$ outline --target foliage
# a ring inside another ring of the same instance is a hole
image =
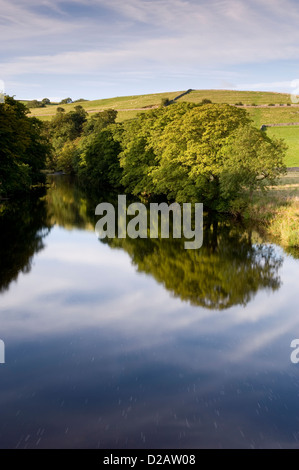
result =
[[[83,129],[83,133],[85,136],[90,135],[93,133],[97,133],[99,132],[106,127],[111,124],[115,124],[116,119],[117,115],[117,111],[112,109],[108,109],[101,112],[94,114],[89,120],[85,122]]]
[[[45,98],[43,99],[42,99],[41,103],[46,106],[46,105],[50,105],[51,103],[50,99],[49,98]]]
[[[166,107],[154,109],[120,125],[116,125],[117,111],[110,109],[94,114],[88,119],[84,108],[77,105],[70,113],[58,112],[49,125],[49,130],[55,155],[54,162],[56,169],[78,174],[81,179],[97,187],[106,184],[117,186],[121,183],[128,193],[143,197],[160,196],[182,203],[201,201],[208,208],[223,212],[228,211],[239,212],[245,204],[247,198],[254,190],[262,189],[274,183],[276,179],[284,170],[283,160],[286,149],[281,141],[270,139],[267,134],[252,127],[250,119],[245,110],[225,104],[212,104],[205,100],[199,105],[183,102],[178,102]]]
[[[40,177],[40,170],[44,168],[46,159],[49,154],[50,150],[47,140],[44,134],[44,124],[36,118],[31,118],[27,117],[27,108],[21,103],[6,95],[4,103],[0,103],[0,137],[1,141],[0,154],[0,196],[9,196],[19,191],[23,191],[29,189],[31,185],[37,182]]]
[[[168,106],[171,102],[169,99],[170,98],[162,98],[161,101],[161,106],[164,107]]]
[[[71,98],[69,96],[68,98],[62,99],[59,104],[71,104],[73,102]]]
[[[113,239],[106,241],[111,247],[124,249],[128,253],[139,272],[144,272],[152,276],[176,297],[195,305],[210,309],[224,310],[236,305],[245,305],[250,302],[259,290],[270,289],[274,291],[278,290],[281,284],[278,271],[282,264],[282,259],[276,256],[272,246],[268,246],[253,244],[250,231],[246,232],[234,224],[219,222],[215,220],[205,220],[204,224],[205,241],[200,250],[185,250],[182,241],[177,239]]]
[[[43,108],[45,107],[45,103],[42,102],[44,101],[32,100],[27,102],[27,106],[30,108]]]
[[[47,126],[48,131],[48,135],[51,140],[54,154],[53,156],[52,163],[54,162],[55,169],[59,169],[68,168],[68,170],[72,171],[72,165],[70,165],[70,149],[74,147],[71,143],[80,137],[83,131],[83,127],[87,119],[87,114],[83,107],[77,104],[72,112],[66,113],[63,108],[57,108],[57,113]]]
[[[113,127],[106,127],[96,133],[91,134],[81,141],[78,151],[79,156],[78,173],[79,176],[90,183],[96,188],[97,188],[107,185],[114,187],[120,186],[121,172],[118,157],[120,150],[120,144],[114,139]]]
[[[139,116],[137,119],[124,124],[121,136],[122,151],[120,155],[120,162],[124,171],[122,182],[128,191],[136,195],[145,194],[166,195],[168,199],[180,202],[200,201],[212,209],[223,211],[229,211],[231,202],[247,189],[251,190],[263,187],[267,184],[272,184],[276,177],[284,171],[283,158],[285,148],[281,141],[273,141],[250,125],[250,120],[245,110],[227,105],[210,104],[197,106],[186,103],[178,103],[166,108],[161,108]],[[239,133],[236,129],[243,129]]]
[[[154,150],[154,144],[155,140],[159,140],[162,132],[166,126],[194,107],[194,105],[186,103],[177,103],[165,108],[160,108],[149,112],[145,114],[140,114],[137,119],[125,122],[122,127],[123,132],[119,134],[122,148],[120,156],[120,164],[124,171],[123,172],[122,182],[129,193],[136,195],[143,194],[159,193],[152,177],[151,172],[158,164],[158,160],[157,155]],[[170,180],[172,175],[168,174]]]
[[[110,109],[94,114],[91,118],[87,120],[87,114],[82,106],[78,105],[73,110],[67,113],[61,110],[58,111],[56,115],[48,125],[48,133],[50,137],[54,151],[52,160],[48,161],[48,169],[62,170],[67,173],[73,173],[78,174],[84,183],[91,183],[97,187],[102,184],[106,184],[118,186],[121,174],[118,158],[119,148],[119,143],[114,140],[112,128],[107,129],[114,124],[117,116],[117,111]]]

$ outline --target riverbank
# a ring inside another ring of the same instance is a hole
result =
[[[247,218],[259,224],[264,232],[268,234],[274,241],[280,244],[285,248],[299,248],[299,172],[293,172],[289,171],[285,176],[281,178],[277,186],[270,188],[268,192],[264,195],[260,193],[255,194],[245,214]]]

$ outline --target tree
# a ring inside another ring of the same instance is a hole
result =
[[[65,145],[74,141],[80,137],[82,133],[84,125],[87,119],[87,113],[82,106],[78,105],[71,111],[66,114],[64,109],[59,107],[56,114],[52,119],[48,127],[48,134],[49,134],[54,152],[54,160],[57,165],[56,169],[64,169],[69,168],[70,158],[70,149],[71,147],[75,159],[74,145],[65,148],[65,153],[60,154]],[[67,164],[64,163],[67,159]]]
[[[83,131],[86,136],[91,134],[95,132],[99,132],[106,127],[112,124],[115,124],[118,112],[116,110],[112,109],[108,109],[101,112],[95,113],[95,114],[91,116],[91,118],[84,123]]]
[[[62,100],[61,100],[59,104],[71,104],[73,102],[71,98],[69,97],[67,98],[66,98]]]
[[[165,108],[160,108],[123,125],[121,140],[123,150],[120,155],[120,163],[124,170],[122,181],[129,192],[136,194],[166,195],[168,199],[183,203],[201,201],[209,208],[220,211],[230,211],[233,201],[246,191],[264,187],[272,183],[284,170],[283,160],[285,148],[281,142],[273,141],[253,127],[246,110],[225,104],[201,104],[196,106],[185,103],[179,103]],[[242,170],[246,158],[246,171]],[[242,156],[238,158],[242,149]]]
[[[222,150],[223,166],[220,182],[221,192],[222,197],[231,201],[239,198],[243,199],[243,203],[247,202],[244,196],[247,194],[251,197],[254,190],[259,189],[264,190],[270,185],[274,185],[279,177],[286,171],[284,159],[287,148],[285,144],[282,140],[270,139],[266,133],[251,126],[241,126],[233,132],[230,136]]]
[[[120,151],[120,146],[119,141],[115,140],[112,126],[103,128],[99,133],[92,134],[81,141],[78,149],[80,157],[78,166],[79,176],[90,182],[96,188],[107,185],[114,187],[120,186],[121,174],[121,169],[119,163],[118,155]]]
[[[35,118],[31,118],[27,117],[28,110],[26,106],[10,97],[6,95],[4,103],[0,103],[0,139],[1,143],[0,150],[0,196],[10,196],[17,192],[27,190],[40,178],[40,170],[44,168],[46,159],[50,151],[50,147],[44,134],[42,122]]]
[[[155,140],[160,138],[166,126],[180,117],[196,105],[182,102],[174,104],[165,108],[160,107],[159,109],[152,110],[146,113],[139,114],[137,118],[123,123],[118,136],[122,150],[120,154],[120,164],[123,169],[122,183],[128,191],[134,195],[160,193],[154,184],[151,171],[159,165],[159,158],[158,153],[154,151],[155,144]]]
[[[27,106],[30,108],[40,108],[45,106],[46,105],[42,102],[37,100],[27,101]]]
[[[51,103],[50,99],[46,98],[44,98],[44,100],[43,98],[41,102],[44,106],[48,105],[52,104]]]

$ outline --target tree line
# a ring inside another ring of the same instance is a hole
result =
[[[254,127],[246,110],[225,104],[202,103],[198,105],[184,102],[148,111],[122,123],[116,123],[117,111],[107,110],[94,114],[89,118],[82,106],[78,105],[74,110],[66,114],[62,108],[48,124],[48,135],[53,147],[52,160],[48,162],[50,168],[76,174],[82,182],[90,186],[102,188],[106,185],[122,188],[128,193],[148,199],[156,197],[163,197],[180,203],[201,201],[208,208],[222,212],[233,211],[240,212],[255,190],[263,190],[272,185],[285,170],[284,160],[286,147],[282,140],[270,139],[265,132]]]
[[[44,129],[43,123],[36,118],[30,118],[26,115],[29,113],[27,106],[6,95],[4,102],[0,104],[0,198],[7,197],[26,191],[41,180],[41,170],[45,168],[47,158],[50,157],[52,149]]]
[[[10,174],[15,174],[18,184],[38,168],[33,162],[39,160],[38,170],[43,160],[48,169],[77,175],[82,184],[96,189],[109,186],[143,198],[166,198],[170,201],[185,202],[202,202],[208,208],[222,212],[241,212],[255,190],[263,190],[274,183],[285,170],[284,159],[286,147],[283,141],[269,138],[265,132],[254,127],[246,111],[226,104],[216,104],[205,102],[198,104],[180,102],[139,114],[136,118],[120,123],[116,123],[117,111],[110,109],[93,114],[91,118],[80,104],[68,113],[60,106],[52,120],[42,124],[35,118],[28,118],[22,105],[8,97],[5,104],[0,107],[0,112],[12,113],[15,119],[19,119],[19,149],[15,151]],[[15,146],[12,128],[3,126],[2,133],[8,145]],[[3,149],[3,158],[12,158],[11,150]]]

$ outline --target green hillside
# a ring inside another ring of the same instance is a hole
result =
[[[193,90],[177,100],[195,103],[199,103],[204,99],[208,99],[215,103],[228,103],[234,105],[241,103],[251,116],[254,123],[257,127],[270,124],[294,123],[299,124],[299,105],[295,105],[291,104],[290,95],[281,93],[225,90]],[[185,91],[178,91],[153,94],[118,97],[113,98],[79,102],[61,106],[68,112],[80,104],[90,114],[110,108],[117,109],[118,113],[117,121],[121,122],[125,120],[134,118],[139,112],[146,112],[150,109],[161,105],[161,100],[166,98],[172,100]],[[271,137],[284,138],[289,148],[286,162],[288,166],[299,166],[299,126],[291,126],[289,127],[280,127],[268,128],[268,135]],[[37,108],[31,109],[31,115],[36,116],[43,120],[50,120],[55,113],[58,105],[49,105],[43,108]]]
[[[270,104],[275,104],[279,107],[282,103],[285,107],[291,103],[289,94],[283,94],[268,92],[234,91],[228,90],[194,90],[179,99],[179,101],[186,101],[195,103],[199,103],[204,99],[209,99],[215,103],[225,103],[234,104],[242,102],[245,105],[250,106],[254,105],[263,106]],[[86,101],[66,105],[62,105],[67,112],[73,109],[78,104],[82,105],[87,112],[91,113],[100,111],[108,108],[112,108],[120,110],[139,110],[152,107],[159,106],[162,99],[167,98],[170,100],[185,92],[183,91],[169,92],[153,94],[131,96],[119,97],[98,100]],[[37,108],[31,110],[32,115],[43,117],[49,115],[55,114],[57,105],[50,105],[43,108]],[[288,108],[283,108],[284,110],[288,110]],[[276,106],[274,109],[277,110]]]

